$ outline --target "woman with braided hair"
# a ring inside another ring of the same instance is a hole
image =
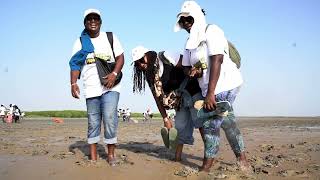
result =
[[[158,53],[154,51],[150,51],[142,46],[138,46],[132,50],[132,57],[134,66],[133,69],[133,93],[140,93],[144,91],[147,83],[152,93],[157,105],[159,111],[163,119],[164,125],[165,126],[161,131],[165,146],[171,149],[175,149],[175,160],[180,162],[184,143],[192,145],[194,141],[193,134],[194,127],[199,129],[202,136],[202,122],[196,117],[196,111],[193,106],[194,102],[201,98],[201,91],[196,79],[191,79],[186,76],[181,65],[182,56],[178,53],[174,53],[167,51],[163,51]],[[176,110],[175,124],[175,128],[173,128],[173,123],[165,110],[174,109]],[[173,137],[176,130],[177,132],[177,138]]]

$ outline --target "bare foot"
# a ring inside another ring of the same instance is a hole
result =
[[[181,157],[175,157],[174,161],[177,162],[181,162],[182,161]]]
[[[244,151],[243,153],[241,153],[239,157],[237,159],[237,165],[238,165],[240,170],[247,173],[252,173],[253,171],[251,166],[248,162],[246,158]]]
[[[113,167],[114,166],[118,165],[119,163],[115,157],[108,157],[107,160],[108,164]]]
[[[251,166],[248,162],[249,161],[243,160],[239,160],[238,159],[237,164],[240,170],[246,173],[250,173],[249,174],[253,172],[253,170]]]
[[[207,158],[209,159],[205,158],[204,157],[203,164],[199,169],[199,171],[201,171],[210,172],[210,168],[211,168],[214,162],[214,158]]]

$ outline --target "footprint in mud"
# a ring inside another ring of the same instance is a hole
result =
[[[31,155],[34,156],[45,155],[49,153],[49,151],[42,149],[40,150],[33,150]]]
[[[68,152],[64,153],[66,152],[62,152],[57,154],[52,155],[52,158],[59,160],[61,160],[69,157],[75,155],[73,152]]]
[[[109,166],[106,160],[101,160],[101,158],[97,161],[88,160],[87,157],[83,157],[82,160],[74,162],[76,163],[74,164],[84,167],[96,167]],[[134,165],[134,162],[130,161],[127,155],[123,154],[122,155],[118,155],[117,158],[116,163],[115,161],[115,166],[126,165],[124,164]]]
[[[84,160],[78,161],[76,161],[75,164],[79,166],[86,167],[94,167],[99,168],[103,166],[102,162],[98,161],[95,161],[83,159]]]
[[[130,160],[129,159],[127,155],[125,154],[120,155],[118,157],[119,161],[119,165],[126,164],[134,165],[134,162]]]
[[[182,168],[174,171],[174,175],[184,177],[186,177],[194,175],[198,175],[199,173],[199,169],[197,168],[187,167],[189,166],[185,166]]]

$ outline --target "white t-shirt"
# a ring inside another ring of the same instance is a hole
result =
[[[126,111],[126,116],[130,116],[131,115],[131,111],[132,110],[128,109]]]
[[[14,115],[19,116],[20,116],[20,114],[19,109],[16,109],[14,113]]]
[[[240,70],[237,68],[235,63],[230,59],[229,54],[229,49],[227,40],[224,35],[224,33],[218,26],[214,25],[210,25],[206,32],[206,37],[207,41],[202,43],[195,49],[188,49],[184,51],[182,63],[183,66],[193,66],[200,60],[207,65],[207,69],[203,70],[203,76],[200,78],[198,78],[199,85],[202,91],[202,95],[206,98],[209,83],[210,69],[209,60],[209,56],[223,54],[224,56],[222,66],[221,64],[220,76],[215,89],[215,95],[221,92],[230,90],[240,86],[243,82],[242,76]]]
[[[4,106],[0,106],[0,115],[3,115],[1,116],[5,115],[6,109]]]
[[[10,108],[9,106],[9,110],[8,114],[11,114],[12,115],[14,111],[14,109],[12,105]]]
[[[84,87],[84,94],[85,98],[90,98],[100,96],[106,92],[109,91],[115,91],[120,92],[121,87],[120,83],[110,89],[105,88],[105,86],[101,85],[95,62],[91,64],[85,64],[81,72],[81,76],[83,81]],[[105,32],[100,32],[99,36],[95,38],[91,38],[91,41],[94,47],[94,53],[96,54],[100,54],[104,56],[108,56],[111,58],[111,62],[114,62],[115,60],[113,56],[112,50],[106,34]],[[124,51],[116,35],[113,32],[113,43],[114,53],[116,57],[122,54]],[[82,46],[80,40],[80,38],[78,38],[75,43],[73,49],[73,53],[71,54],[74,54],[80,50],[81,50]],[[95,54],[91,53],[87,55],[87,59],[92,58],[94,58],[94,55]]]

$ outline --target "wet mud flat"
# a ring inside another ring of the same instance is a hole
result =
[[[164,147],[160,135],[161,121],[157,120],[144,123],[140,121],[137,123],[119,122],[118,143],[116,152],[119,163],[117,167],[110,167],[106,162],[106,150],[102,142],[98,145],[99,160],[96,164],[89,161],[89,148],[86,142],[87,124],[86,119],[65,119],[63,123],[56,123],[50,119],[24,119],[18,124],[0,124],[0,179],[84,179],[165,179],[319,179],[320,175],[320,118],[298,117],[239,117],[238,124],[245,140],[247,157],[252,167],[252,173],[246,173],[239,170],[235,158],[222,130],[221,131],[221,143],[219,153],[215,163],[210,173],[199,172],[198,167],[202,164],[203,152],[203,144],[198,130],[194,130],[195,143],[184,147],[182,162],[173,162],[174,153]]]

